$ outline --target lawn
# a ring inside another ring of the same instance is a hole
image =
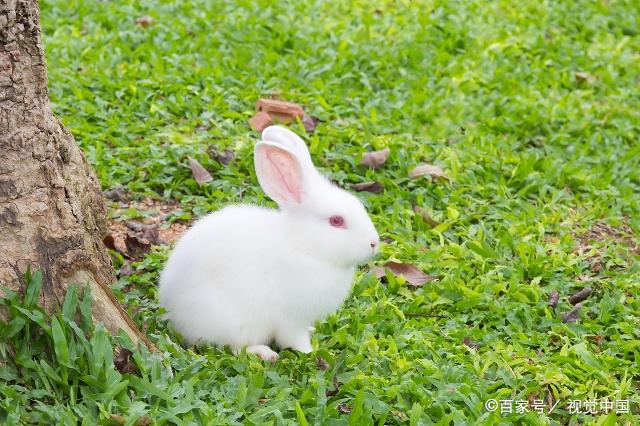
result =
[[[74,135],[106,189],[123,185],[128,203],[110,202],[112,223],[146,219],[151,214],[140,200],[152,198],[158,205],[176,203],[161,225],[183,224],[230,203],[248,202],[275,206],[260,190],[253,169],[252,146],[260,135],[248,126],[258,98],[274,96],[303,105],[307,112],[323,120],[310,135],[299,122],[289,125],[308,142],[315,164],[343,187],[374,180],[384,185],[382,193],[358,192],[384,241],[377,259],[359,269],[353,289],[342,309],[317,325],[311,355],[284,350],[276,364],[214,348],[185,349],[158,312],[157,280],[171,245],[158,245],[132,266],[118,252],[112,252],[119,278],[113,291],[160,351],[133,350],[133,373],[114,367],[113,348],[131,345],[90,325],[88,298],[70,294],[64,312],[49,320],[33,304],[37,274],[24,301],[9,295],[13,318],[1,336],[0,353],[6,355],[9,345],[19,351],[0,371],[0,422],[54,424],[219,424],[640,424],[640,9],[636,1],[334,1],[123,1],[43,0],[42,21],[53,109]],[[390,273],[380,280],[369,269],[391,260],[412,264],[436,279],[417,287]],[[360,166],[363,153],[389,147],[391,154],[380,170]],[[197,159],[215,179],[201,186],[193,179],[187,156]],[[448,178],[408,176],[421,162],[440,166]],[[576,311],[569,298],[587,286],[593,290]],[[231,149],[235,158],[226,165],[212,154]],[[580,401],[580,414],[573,411],[571,401]],[[73,322],[76,299],[80,314]],[[597,413],[585,413],[594,402]],[[557,291],[558,305],[549,302]]]

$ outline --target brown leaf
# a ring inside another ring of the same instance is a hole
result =
[[[120,348],[120,349],[114,358],[114,365],[119,372],[124,374],[127,373],[135,374],[135,373],[139,372],[139,369],[132,358],[133,352],[126,348]]]
[[[375,181],[366,182],[353,184],[350,185],[353,190],[360,192],[365,191],[377,194],[384,190],[384,186],[382,183]]]
[[[132,275],[134,272],[130,262],[129,261],[125,261],[121,268],[119,273],[119,277],[124,277]]]
[[[439,166],[426,164],[421,164],[409,171],[409,177],[413,179],[423,176],[429,176],[441,178],[448,180],[450,179],[443,171]]]
[[[341,386],[341,384],[338,380],[336,375],[333,375],[332,380],[334,389],[332,390],[327,389],[325,392],[326,397],[330,397],[334,396],[338,393]]]
[[[153,17],[146,15],[148,16],[143,16],[135,20],[136,24],[144,28],[146,28],[154,23],[155,23],[155,19]]]
[[[596,81],[596,77],[593,75],[587,72],[581,71],[575,72],[575,76],[576,80],[585,82],[592,83]]]
[[[426,209],[423,208],[416,205],[413,206],[413,211],[421,216],[426,223],[433,227],[440,225],[440,222],[437,221],[430,216]]]
[[[272,125],[273,121],[271,117],[268,113],[260,111],[255,114],[249,121],[250,126],[257,132],[262,132],[266,128]]]
[[[125,221],[125,226],[133,231],[140,233],[142,238],[146,240],[153,245],[161,244],[159,236],[159,223],[145,224],[134,221]]]
[[[574,323],[578,322],[579,318],[579,312],[582,306],[579,302],[574,308],[573,310],[565,314],[563,318],[563,323]]]
[[[257,101],[256,106],[256,111],[267,113],[272,119],[276,119],[281,122],[286,123],[304,118],[304,110],[300,105],[290,102],[272,99],[266,99],[262,98]]]
[[[481,345],[471,340],[471,338],[467,336],[463,340],[463,344],[467,346],[468,347],[475,349],[479,349]]]
[[[123,186],[116,186],[116,187],[103,191],[103,193],[104,197],[110,200],[115,201],[125,201],[126,199],[126,195]]]
[[[549,296],[549,300],[548,304],[551,308],[555,308],[557,305],[559,298],[559,293],[556,291],[552,291]]]
[[[392,261],[384,263],[384,267],[374,267],[370,269],[380,280],[386,276],[385,268],[389,268],[394,274],[396,276],[402,275],[410,286],[421,286],[435,278],[424,273],[414,265],[406,263],[400,263]]]
[[[188,156],[189,163],[195,180],[201,187],[205,183],[213,180],[212,176],[209,173],[199,162],[192,157]]]
[[[144,415],[142,416],[136,420],[135,426],[147,426],[151,424],[152,424],[152,419],[148,416]],[[124,416],[113,414],[111,414],[110,418],[112,421],[122,425],[126,424],[126,419]]]
[[[109,234],[110,235],[105,236],[103,240],[104,245],[109,249],[116,251],[117,251],[117,249],[115,245],[115,241],[113,235]]]
[[[320,122],[323,122],[319,118],[305,114],[304,114],[301,120],[302,123],[307,133],[313,133]]]
[[[145,240],[140,238],[133,234],[127,234],[124,241],[126,246],[127,252],[131,257],[136,259],[140,258],[150,251],[151,244]]]
[[[338,406],[338,411],[343,414],[347,414],[351,412],[352,411],[352,407],[349,405],[345,403],[340,403]]]
[[[316,357],[317,368],[320,370],[327,370],[329,367],[329,365],[326,360],[319,356]]]
[[[214,146],[208,148],[207,152],[210,158],[222,164],[226,165],[230,163],[235,157],[235,153],[230,149],[226,149],[221,152]]]
[[[390,153],[390,148],[385,148],[382,150],[364,153],[361,161],[360,165],[371,168],[375,170],[379,169],[386,161]]]
[[[568,300],[572,305],[576,305],[576,304],[585,300],[591,294],[593,290],[592,287],[589,286],[584,288],[580,291],[571,296]]]

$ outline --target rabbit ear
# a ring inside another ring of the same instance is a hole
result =
[[[265,141],[272,142],[288,149],[296,154],[305,170],[311,170],[315,171],[308,148],[304,141],[295,133],[283,127],[277,126],[270,126],[262,131],[262,140]]]
[[[302,168],[298,156],[288,148],[269,141],[263,141],[257,143],[254,149],[254,160],[257,177],[260,184],[266,194],[280,205],[287,207],[293,207],[301,204],[303,197],[303,177]]]

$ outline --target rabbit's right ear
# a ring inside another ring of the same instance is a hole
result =
[[[267,195],[275,201],[281,206],[288,207],[295,207],[302,204],[304,196],[304,180],[303,171],[297,153],[286,147],[281,146],[276,143],[267,141],[262,141],[257,143],[254,149],[254,158],[255,168],[259,183]]]

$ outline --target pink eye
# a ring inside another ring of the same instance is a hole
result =
[[[343,217],[338,215],[333,215],[335,216],[331,216],[329,219],[330,224],[335,227],[343,227],[345,226],[345,222]]]

